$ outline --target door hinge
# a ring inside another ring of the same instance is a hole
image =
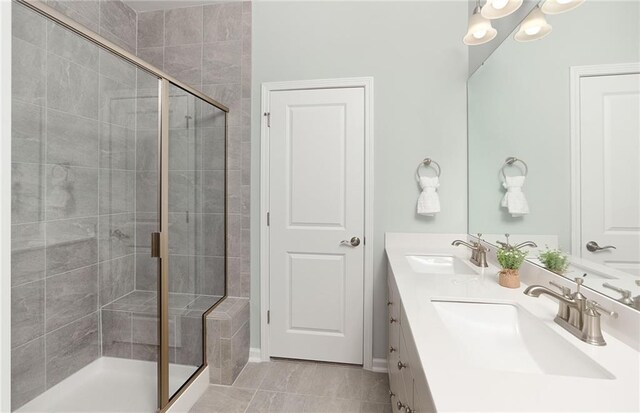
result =
[[[267,324],[270,324],[270,310],[268,310],[267,313]]]
[[[267,226],[270,226],[270,212],[267,212],[267,217],[266,215],[267,221]]]
[[[267,127],[270,127],[271,125],[271,116],[270,112],[266,112],[262,115],[265,116],[267,119]]]

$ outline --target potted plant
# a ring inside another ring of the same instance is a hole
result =
[[[525,259],[528,252],[526,252],[508,245],[507,245],[497,249],[497,259],[502,268],[502,269],[499,273],[499,284],[504,287],[509,288],[519,288],[520,284],[519,269]]]
[[[544,266],[551,271],[560,275],[564,273],[567,269],[569,265],[569,260],[568,256],[563,253],[560,249],[551,249],[547,247],[546,251],[540,253],[538,257]]]

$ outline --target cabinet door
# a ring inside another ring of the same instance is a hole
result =
[[[434,413],[436,412],[432,397],[428,386],[424,372],[421,370],[419,371],[415,371],[414,382],[414,409],[413,409],[415,413]]]
[[[408,369],[413,379],[413,404],[410,405],[413,411],[419,413],[435,412],[435,409],[424,371],[418,355],[417,347],[414,340],[405,318],[403,321],[402,336],[406,350],[406,356],[402,357],[407,359]]]

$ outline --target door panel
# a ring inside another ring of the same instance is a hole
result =
[[[589,259],[635,275],[640,275],[640,118],[640,74],[601,76],[581,78],[580,91],[581,176],[581,208],[582,212],[581,239],[582,256]],[[586,250],[586,243],[595,240],[600,246],[613,245],[616,249],[593,252]]]
[[[345,259],[344,255],[302,254],[290,254],[290,260],[289,275],[291,279],[289,325],[290,331],[296,330],[302,332],[323,332],[344,335],[344,301],[346,282]],[[330,301],[332,306],[323,306]],[[314,309],[323,308],[321,312]]]
[[[290,106],[286,114],[290,126],[288,139],[290,143],[290,176],[291,182],[289,196],[291,208],[289,216],[289,226],[304,226],[345,228],[345,163],[346,148],[345,113],[346,107],[342,104],[324,104],[326,105]]]
[[[364,222],[364,90],[359,88],[273,91],[270,97],[270,122],[269,137],[270,159],[270,228],[270,356],[363,364],[363,247],[340,244],[354,237],[363,238]]]
[[[226,238],[225,202],[226,174],[225,145],[218,146],[213,143],[225,142],[226,114],[207,102],[172,84],[169,89],[168,162],[168,257],[168,292],[167,301],[169,321],[168,325],[169,343],[168,356],[169,396],[173,396],[204,363],[203,328],[203,314],[225,296],[226,276],[225,272]]]

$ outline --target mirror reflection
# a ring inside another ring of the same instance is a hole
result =
[[[584,278],[584,285],[640,309],[640,62],[640,8],[638,2],[612,1],[608,2],[586,2],[571,12],[546,17],[554,31],[542,39],[525,43],[516,41],[513,33],[471,77],[468,84],[469,142],[469,230],[470,234],[483,233],[483,238],[491,243],[506,242],[505,233],[510,234],[511,245],[530,240],[538,246],[529,248],[528,259],[572,279],[579,276]]]

